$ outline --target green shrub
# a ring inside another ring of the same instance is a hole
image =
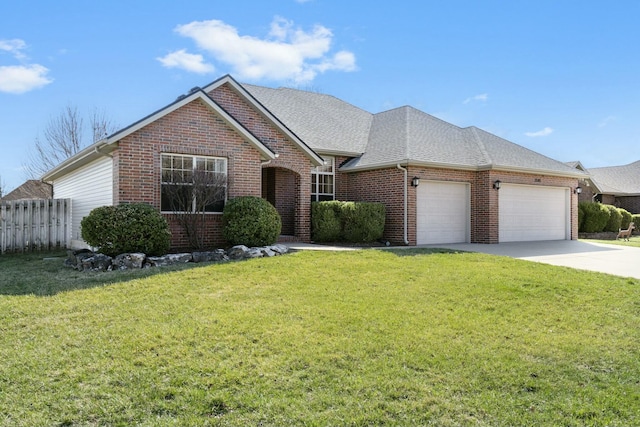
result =
[[[640,227],[640,214],[633,214],[632,217],[632,222],[634,222],[635,227],[636,227],[634,231],[636,234],[640,233],[640,230],[638,230]]]
[[[312,237],[315,242],[331,242],[342,241],[350,243],[367,243],[381,239],[384,231],[386,213],[384,205],[379,203],[334,201],[312,202]]]
[[[385,222],[385,207],[380,203],[346,202],[343,206],[342,215],[343,213],[343,236],[346,241],[352,243],[363,243],[372,242],[381,239],[383,235]]]
[[[150,255],[163,255],[169,250],[171,236],[167,221],[158,210],[147,204],[138,203],[136,204],[124,204],[116,206],[105,206],[96,208],[86,217],[81,220],[81,233],[83,240],[100,252],[110,256],[114,256],[124,253],[140,252]]]
[[[312,240],[316,242],[336,242],[340,240],[342,233],[342,225],[340,219],[340,212],[341,202],[333,201],[325,202],[313,202],[311,209],[312,235]]]
[[[618,210],[622,216],[622,219],[620,228],[625,229],[627,229],[632,221],[632,214],[626,210],[622,208],[618,208]]]
[[[616,207],[612,205],[604,205],[609,212],[609,217],[606,225],[605,226],[604,231],[613,232],[618,232],[621,226],[622,219],[622,215]]]
[[[584,202],[580,202],[584,211],[584,219],[582,232],[589,233],[594,233],[603,231],[610,217],[609,211],[602,203]]]
[[[228,200],[223,211],[223,235],[230,245],[244,245],[252,247],[269,245],[276,242],[280,234],[282,226],[281,218],[274,206],[266,200],[259,197],[251,196],[243,196]]]
[[[583,230],[584,226],[585,213],[584,202],[580,202],[579,204],[578,202],[578,230],[581,231]]]

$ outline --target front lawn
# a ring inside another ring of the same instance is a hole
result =
[[[617,245],[640,247],[640,236],[631,236],[628,242],[622,239],[618,240],[605,240],[587,239],[584,241],[592,242],[608,244]]]
[[[56,261],[29,260],[31,271],[46,269],[56,279],[39,292],[21,292],[8,276],[29,282],[14,257],[0,256],[0,426],[368,426],[372,425],[505,426],[521,425],[618,426],[640,425],[640,281],[487,255],[468,253],[430,253],[415,249],[394,251],[302,252],[274,258],[185,268],[179,271],[158,270],[148,277],[119,276],[120,272],[84,275],[91,284],[83,287],[77,272],[55,268]],[[64,284],[67,273],[73,285]]]

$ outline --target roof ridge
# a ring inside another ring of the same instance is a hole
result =
[[[487,165],[493,165],[494,163],[492,156],[489,153],[487,149],[478,132],[480,129],[475,126],[471,126],[463,129],[463,131],[467,129],[471,130],[478,147],[483,155],[487,161]]]

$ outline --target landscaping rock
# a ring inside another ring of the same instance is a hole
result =
[[[195,263],[203,262],[220,261],[229,261],[229,258],[226,253],[223,249],[219,249],[212,251],[194,252],[192,255],[192,261]]]
[[[106,255],[102,254],[94,254],[93,256],[83,259],[82,264],[83,270],[98,271],[110,271],[112,268],[112,258]]]
[[[118,255],[113,259],[113,263],[114,267],[121,270],[132,269],[138,269],[142,268],[144,262],[146,257],[145,253],[127,253]]]
[[[272,247],[264,247],[259,249],[261,250],[263,256],[266,257],[272,257],[278,255],[277,252],[274,251],[270,248]]]
[[[73,268],[82,271],[83,267],[82,263],[85,258],[93,257],[94,253],[90,250],[86,249],[79,250],[67,250],[67,258],[64,263],[65,266]]]
[[[246,254],[249,250],[248,246],[242,245],[236,245],[229,249],[227,252],[228,257],[232,260],[239,260],[247,258]]]
[[[289,247],[285,245],[281,244],[276,244],[268,247],[271,250],[275,252],[279,255],[287,254],[289,251]]]
[[[166,266],[191,262],[193,258],[191,253],[180,253],[176,254],[170,254],[162,256],[156,257],[147,257],[146,260],[145,267],[151,267]]]
[[[262,248],[256,247],[252,247],[247,250],[244,257],[245,259],[258,258],[263,257],[264,255],[262,251]]]

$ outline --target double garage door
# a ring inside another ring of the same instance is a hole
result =
[[[499,242],[570,239],[570,194],[567,188],[503,184],[499,192]],[[470,242],[470,185],[466,183],[423,181],[417,189],[416,220],[416,232],[417,244],[432,244],[465,243]]]

